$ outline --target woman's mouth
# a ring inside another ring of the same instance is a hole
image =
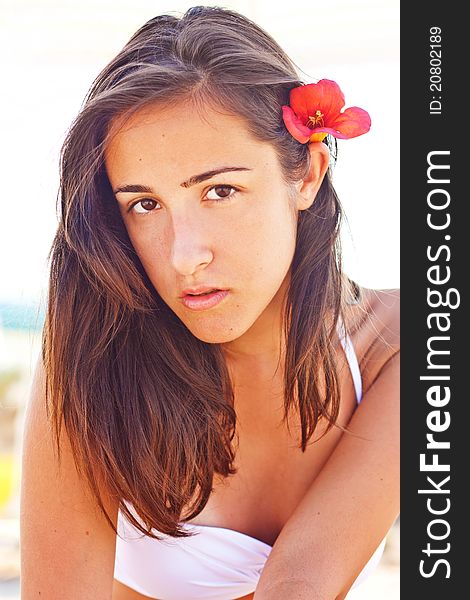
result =
[[[198,294],[187,294],[182,297],[181,300],[184,306],[192,310],[205,310],[213,307],[217,305],[228,295],[229,291],[227,290],[214,290]]]

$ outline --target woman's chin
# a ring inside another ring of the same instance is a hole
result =
[[[215,344],[220,344],[229,342],[235,340],[241,335],[233,330],[229,331],[225,331],[203,330],[199,328],[197,331],[190,329],[191,333],[196,337],[202,341],[206,343]]]
[[[212,344],[221,344],[233,341],[241,336],[250,326],[243,328],[243,326],[231,324],[211,323],[204,324],[201,319],[199,322],[185,323],[186,326],[193,335],[204,342]]]

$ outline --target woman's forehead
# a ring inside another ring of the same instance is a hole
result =
[[[223,163],[231,164],[251,162],[255,165],[271,166],[276,159],[274,148],[270,144],[255,139],[248,129],[244,120],[237,115],[225,114],[208,107],[203,114],[187,103],[181,103],[174,106],[146,106],[124,120],[116,120],[112,125],[105,152],[106,162],[118,163],[122,165],[136,163],[154,163],[157,159],[160,164],[170,161],[175,165],[186,165],[193,169],[199,166]]]
[[[145,106],[134,112],[115,117],[111,122],[109,137],[135,135],[141,136],[148,131],[153,135],[159,134],[162,139],[169,133],[178,134],[178,142],[182,136],[183,140],[191,137],[191,132],[197,130],[199,135],[224,138],[231,136],[256,140],[250,133],[246,123],[242,117],[238,115],[219,111],[208,105],[203,108],[197,107],[194,103],[186,102],[180,102],[172,105],[153,104]]]

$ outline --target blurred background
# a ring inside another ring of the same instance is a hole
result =
[[[55,230],[59,150],[66,133],[94,77],[146,20],[160,13],[180,14],[198,2],[131,0],[0,0],[0,65],[3,83],[0,99],[0,164],[2,181],[0,231],[0,599],[19,599],[19,485],[23,418],[40,343],[47,287],[48,253]],[[332,0],[328,2],[297,0],[277,4],[270,0],[234,0],[222,3],[201,3],[232,8],[252,19],[274,37],[296,63],[306,84],[324,77],[338,82],[346,96],[346,106],[359,106],[371,113],[371,132],[354,140],[338,141],[339,154],[333,178],[348,219],[343,231],[344,262],[347,273],[367,288],[399,288],[399,0]],[[399,521],[389,533],[385,554],[376,572],[348,597],[352,600],[399,599]]]

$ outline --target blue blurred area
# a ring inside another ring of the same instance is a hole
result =
[[[39,304],[31,303],[24,303],[0,302],[0,328],[27,331],[40,331],[43,327],[45,315],[45,308]]]

